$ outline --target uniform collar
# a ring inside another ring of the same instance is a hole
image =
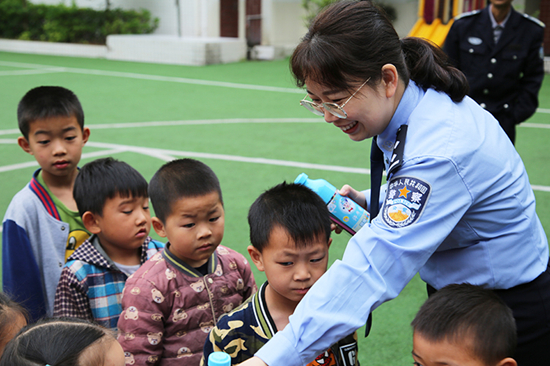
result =
[[[397,132],[401,126],[405,124],[408,125],[408,119],[426,92],[413,81],[410,80],[394,114],[387,127],[377,138],[378,145],[383,152],[385,156],[391,156],[395,143]]]

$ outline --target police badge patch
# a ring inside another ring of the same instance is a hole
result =
[[[382,218],[387,225],[394,228],[400,228],[408,226],[415,222],[420,216],[424,208],[430,194],[431,188],[429,184],[419,179],[411,177],[395,177],[388,183],[388,189],[382,212]]]

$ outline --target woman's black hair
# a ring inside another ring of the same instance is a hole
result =
[[[105,352],[91,352],[82,357],[86,350],[91,346],[107,340],[116,341],[108,330],[83,320],[71,318],[54,318],[52,319],[44,319],[25,327],[8,343],[0,361],[0,366],[41,366],[45,365],[58,366],[94,366],[103,364]]]
[[[423,39],[411,37],[400,39],[384,11],[369,1],[359,1],[348,0],[336,2],[324,9],[312,22],[307,33],[295,50],[290,61],[291,70],[299,87],[303,87],[308,79],[336,90],[351,90],[364,81],[370,78],[369,84],[373,85],[379,82],[382,76],[381,70],[384,65],[391,64],[395,66],[406,86],[411,79],[424,89],[433,88],[449,95],[453,101],[458,102],[462,100],[469,90],[468,82],[463,73],[451,65],[445,53],[438,47]]]

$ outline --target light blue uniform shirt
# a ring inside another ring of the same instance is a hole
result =
[[[336,261],[312,288],[299,304],[285,329],[277,333],[256,355],[271,366],[302,366],[339,339],[362,326],[371,311],[384,302],[395,298],[416,273],[420,272],[422,279],[437,289],[451,283],[470,283],[496,289],[506,289],[533,280],[547,268],[549,255],[547,239],[535,209],[535,199],[521,158],[495,119],[468,97],[456,104],[445,94],[429,89],[426,93],[412,81],[407,88],[393,117],[385,131],[377,139],[387,161],[386,169],[391,158],[397,131],[401,125],[408,124],[403,164],[388,183],[388,189],[380,213],[370,225],[364,227],[349,241],[342,260]],[[400,216],[390,210],[402,208]]]

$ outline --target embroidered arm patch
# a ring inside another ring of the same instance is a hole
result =
[[[395,228],[400,228],[408,226],[414,223],[420,217],[429,197],[431,190],[431,186],[422,180],[411,177],[402,176],[391,179],[388,185],[388,189],[382,210],[382,217],[384,222],[389,226]]]

